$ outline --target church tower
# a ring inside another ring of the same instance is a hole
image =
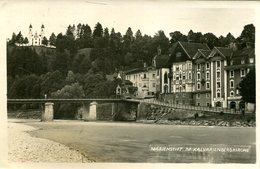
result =
[[[33,34],[32,30],[32,26],[30,23],[29,28],[29,32],[28,37],[29,45],[33,45],[33,41],[32,43],[33,39]]]

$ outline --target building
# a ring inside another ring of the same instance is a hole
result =
[[[241,97],[239,91],[239,83],[246,75],[250,70],[255,68],[255,49],[251,47],[247,47],[246,49],[240,50],[235,51],[228,61],[226,67],[225,65],[225,70],[227,73],[227,100],[228,108],[236,109],[237,110],[245,107],[245,103],[241,100]]]
[[[212,51],[208,50],[198,49],[198,50],[193,59],[195,67],[194,70],[196,78],[195,82],[195,86],[193,94],[195,105],[200,106],[211,106],[211,79],[211,63],[208,58],[208,57],[211,52]]]
[[[28,38],[29,44],[27,45],[32,46],[40,46],[42,45],[42,41],[44,37],[45,33],[45,29],[44,25],[41,26],[41,30],[39,35],[36,30],[33,34],[33,28],[31,24],[30,23],[29,30]]]
[[[137,87],[137,91],[135,95],[136,97],[143,98],[154,97],[156,92],[156,82],[157,84],[156,69],[153,67],[147,67],[145,63],[143,68],[138,68],[126,71],[125,74],[125,78],[133,83],[133,86]]]
[[[160,52],[153,58],[153,64],[156,69],[157,79],[157,92],[160,92],[160,98],[169,102],[177,104],[182,104],[202,106],[238,109],[245,107],[245,103],[241,99],[239,92],[239,82],[245,77],[249,70],[255,67],[255,51],[251,46],[238,51],[236,47],[214,47],[211,51],[206,44],[185,42],[177,42],[171,47],[169,55],[161,55]]]

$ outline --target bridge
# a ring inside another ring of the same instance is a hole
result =
[[[157,107],[163,107],[169,109],[170,113],[173,109],[186,110],[190,110],[200,112],[222,113],[237,114],[237,112],[233,112],[229,109],[210,107],[195,106],[175,104],[168,103],[162,102],[152,99],[145,100],[131,99],[126,99],[96,98],[88,98],[84,99],[7,99],[7,104],[29,104],[33,103],[40,104],[44,104],[44,110],[42,113],[42,121],[49,121],[53,120],[54,112],[53,104],[82,104],[84,107],[84,111],[82,114],[82,119],[87,121],[90,120],[97,120],[97,105],[104,103],[111,103],[111,106],[104,111],[111,112],[112,118],[116,114],[124,114],[132,110],[136,111],[136,118],[145,115],[151,109],[144,105],[153,105]]]
[[[138,105],[140,102],[140,100],[128,99],[121,99],[101,98],[88,98],[84,99],[7,99],[7,104],[44,104],[44,110],[42,113],[42,121],[52,121],[54,116],[54,104],[66,103],[70,104],[72,103],[74,104],[79,103],[85,106],[85,110],[82,115],[82,119],[85,120],[96,120],[97,110],[97,104],[107,103],[111,103],[112,105],[111,109],[112,115],[118,113],[123,113],[123,111],[128,111],[127,108],[134,105],[137,110]]]

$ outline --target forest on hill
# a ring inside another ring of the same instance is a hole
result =
[[[154,36],[143,34],[139,29],[135,34],[129,26],[125,34],[117,33],[114,28],[110,30],[97,23],[93,31],[88,24],[69,25],[65,34],[60,33],[56,36],[53,32],[50,37],[43,39],[43,44],[49,44],[57,47],[54,49],[46,47],[28,46],[16,46],[17,43],[28,43],[28,39],[19,32],[18,34],[14,33],[7,45],[7,72],[8,98],[44,98],[44,95],[54,98],[75,98],[98,97],[114,97],[116,87],[118,82],[106,79],[106,75],[115,73],[119,70],[126,70],[142,66],[145,61],[150,66],[152,58],[157,54],[158,47],[161,49],[162,54],[168,54],[172,44],[179,41],[206,43],[211,49],[215,46],[223,47],[233,42],[239,44],[239,48],[245,47],[247,43],[255,44],[255,28],[253,24],[246,25],[242,31],[240,36],[235,38],[230,32],[225,36],[218,37],[211,33],[193,32],[191,29],[186,35],[178,31],[170,32],[170,39],[166,36],[163,30],[158,31]]]

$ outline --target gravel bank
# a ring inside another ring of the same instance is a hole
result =
[[[79,152],[56,142],[45,139],[33,137],[29,135],[26,131],[36,130],[36,128],[22,124],[10,122],[8,124],[8,138],[9,154],[8,152],[9,158],[9,162],[65,162],[78,163],[91,162],[89,159]]]

